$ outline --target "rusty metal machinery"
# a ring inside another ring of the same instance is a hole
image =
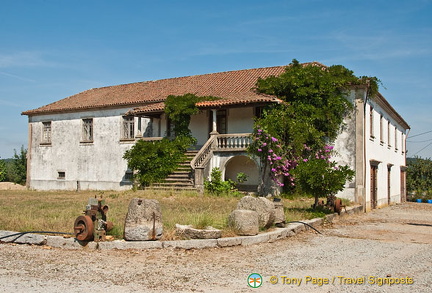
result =
[[[340,215],[342,208],[345,208],[346,211],[346,206],[344,205],[343,204],[341,199],[334,196],[332,196],[327,199],[327,203],[324,203],[324,200],[322,200],[318,201],[318,205],[321,206],[325,206],[332,210]]]
[[[97,242],[106,240],[106,232],[112,229],[113,223],[107,220],[107,213],[109,209],[108,205],[105,204],[105,200],[99,199],[95,198],[90,198],[87,205],[83,215],[77,217],[74,224],[74,234],[76,239],[80,241],[89,241],[93,240]]]

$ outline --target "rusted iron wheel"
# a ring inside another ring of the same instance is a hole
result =
[[[113,222],[109,221],[107,221],[106,224],[106,231],[108,231],[112,230],[114,225]]]
[[[338,213],[340,215],[342,208],[342,200],[338,198],[338,199],[335,200],[334,205],[334,212]]]
[[[76,218],[74,225],[74,233],[77,240],[82,241],[89,241],[93,239],[94,225],[92,220],[90,216],[85,216],[83,215]]]

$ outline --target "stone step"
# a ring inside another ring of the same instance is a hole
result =
[[[184,161],[180,163],[177,169],[166,177],[163,182],[154,184],[146,189],[161,190],[184,190],[197,191],[193,184],[190,175],[192,169],[190,165],[191,160],[195,157],[199,150],[190,150],[185,153],[186,157]]]
[[[150,190],[163,190],[167,191],[168,190],[185,191],[194,191],[198,190],[194,187],[185,187],[167,186],[152,186],[145,189]]]
[[[192,178],[186,177],[168,177],[164,179],[165,181],[174,182],[172,181],[177,182],[175,181],[182,182],[192,182],[191,179]]]

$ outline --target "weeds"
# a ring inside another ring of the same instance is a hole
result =
[[[236,209],[239,198],[226,196],[202,195],[192,192],[178,192],[170,191],[166,192],[144,191],[101,192],[89,191],[74,192],[70,191],[35,191],[1,190],[0,195],[0,230],[6,230],[23,232],[32,231],[73,232],[73,224],[76,218],[83,213],[89,197],[104,197],[109,206],[108,219],[114,223],[114,228],[108,233],[118,239],[123,237],[125,219],[129,203],[132,198],[138,198],[157,199],[161,204],[164,232],[162,240],[168,240],[179,239],[175,234],[175,224],[192,225],[196,228],[203,228],[210,226],[222,230],[223,237],[235,236],[234,232],[228,225],[227,220],[230,213]],[[286,221],[290,221],[315,218],[324,216],[327,212],[311,209],[313,198],[282,198],[285,208]]]

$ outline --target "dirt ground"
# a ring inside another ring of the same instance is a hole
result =
[[[26,187],[15,183],[9,182],[0,182],[0,190],[25,190],[26,188]]]
[[[160,250],[98,251],[55,249],[22,245],[0,244],[0,292],[191,292],[432,292],[432,204],[406,203],[372,211],[366,214],[345,216],[332,225],[320,228],[321,235],[311,230],[280,241],[244,247],[192,250],[164,249]],[[262,278],[256,278],[252,285],[261,284],[258,289],[248,286],[249,276],[254,273],[259,274]]]

